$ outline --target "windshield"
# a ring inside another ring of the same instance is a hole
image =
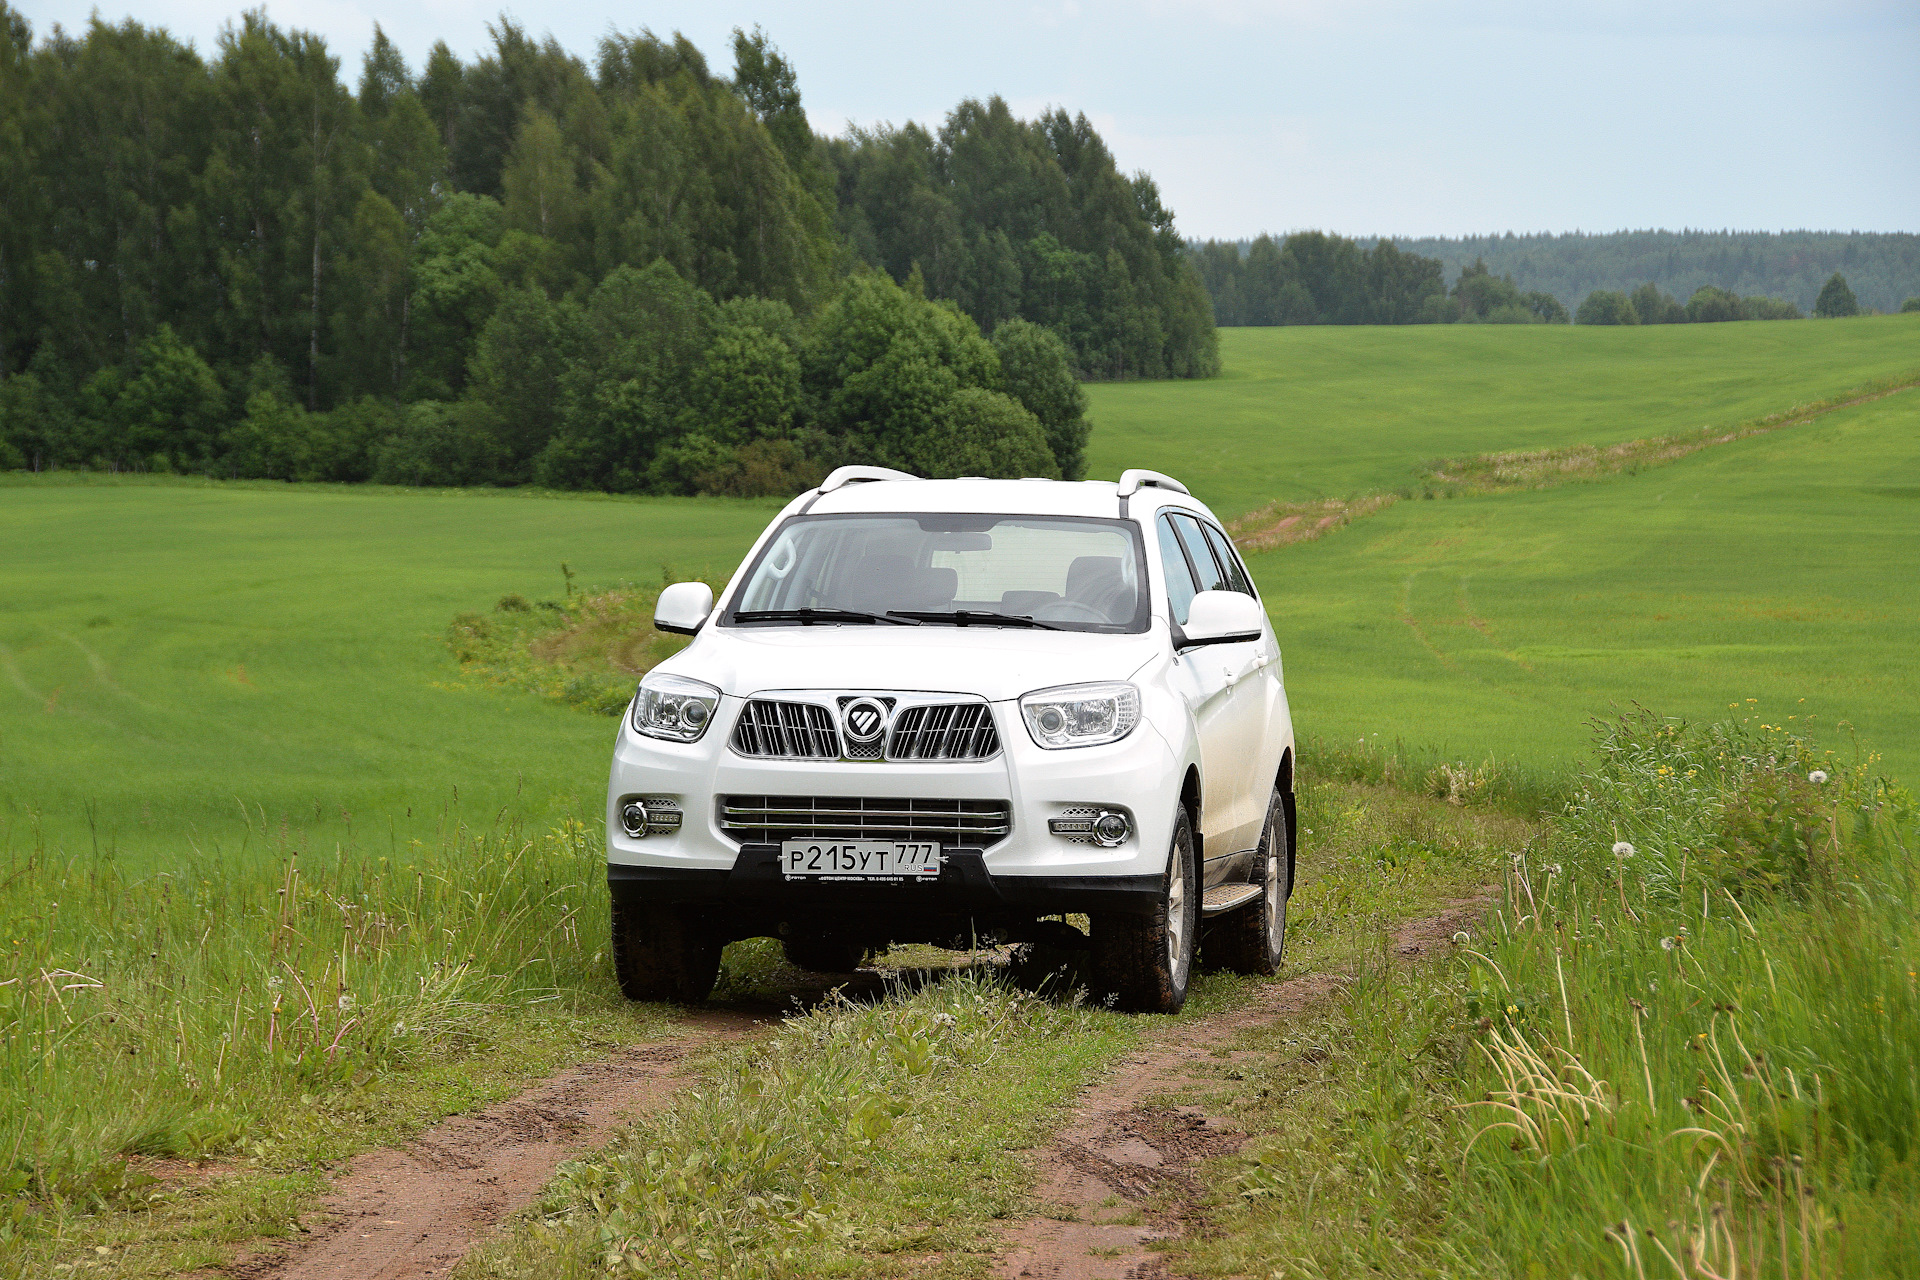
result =
[[[1138,632],[1146,629],[1148,614],[1136,525],[1118,520],[1024,515],[872,515],[797,516],[766,545],[732,604],[727,622],[737,625],[909,622],[925,624],[1036,626],[1087,632]]]

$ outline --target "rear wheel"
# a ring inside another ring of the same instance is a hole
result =
[[[723,943],[710,927],[669,907],[629,903],[615,899],[612,905],[611,938],[616,974],[622,993],[630,1000],[696,1004],[706,999],[717,979]]]
[[[1285,805],[1278,789],[1272,794],[1253,868],[1252,882],[1262,888],[1262,897],[1213,924],[1205,943],[1206,966],[1251,975],[1274,975],[1282,968],[1287,919],[1288,879],[1287,857],[1288,835]]]
[[[866,957],[866,947],[833,936],[811,935],[783,940],[782,947],[787,960],[796,967],[817,973],[850,973],[859,967]]]
[[[1147,1013],[1175,1013],[1184,1005],[1191,975],[1199,913],[1199,896],[1194,845],[1187,813],[1183,806],[1177,813],[1161,895],[1150,913],[1143,915],[1104,914],[1092,918],[1092,965],[1096,977],[1123,1009]]]

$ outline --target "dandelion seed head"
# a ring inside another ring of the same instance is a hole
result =
[[[1673,951],[1678,944],[1678,940],[1674,937],[1670,936],[1665,936],[1660,939],[1660,946],[1665,951]]]
[[[1626,841],[1618,841],[1612,847],[1612,853],[1618,858],[1630,858],[1634,856],[1636,851],[1632,844]]]
[[[337,1003],[337,1007],[343,1010],[350,1010],[355,1007],[356,1002],[355,997],[350,994],[343,994],[338,997]]]
[[[1808,776],[1808,780],[1815,785],[1823,785],[1828,781],[1829,775],[1823,770],[1816,769],[1810,772]]]

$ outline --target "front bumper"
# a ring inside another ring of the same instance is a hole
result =
[[[994,876],[979,849],[948,849],[938,880],[874,881],[786,880],[780,872],[778,845],[744,845],[734,868],[724,871],[608,864],[609,889],[624,900],[716,907],[740,907],[760,912],[794,909],[810,915],[838,910],[866,914],[893,909],[916,912],[957,912],[980,917],[1062,913],[1151,913],[1163,890],[1161,874],[1121,876]]]
[[[1118,744],[1053,751],[1034,745],[1011,702],[992,704],[1001,752],[987,761],[809,761],[742,757],[728,745],[744,700],[728,695],[704,738],[690,745],[637,736],[623,720],[611,767],[606,814],[609,883],[616,894],[718,907],[732,904],[755,910],[920,910],[1001,914],[1145,910],[1160,890],[1183,770],[1166,740],[1146,723]],[[939,880],[893,883],[786,881],[775,867],[776,844],[737,843],[720,825],[719,798],[730,795],[1004,800],[1009,807],[1007,836],[983,848],[950,847]],[[1112,849],[1051,834],[1047,821],[1088,805],[1124,809],[1133,819],[1133,835]],[[619,823],[620,807],[634,796],[670,797],[685,814],[680,829],[670,834],[630,838]]]

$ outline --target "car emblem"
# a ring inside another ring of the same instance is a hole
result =
[[[881,703],[871,698],[860,698],[845,706],[842,716],[844,729],[849,741],[862,746],[868,746],[878,742],[884,735],[887,723],[887,708]]]

